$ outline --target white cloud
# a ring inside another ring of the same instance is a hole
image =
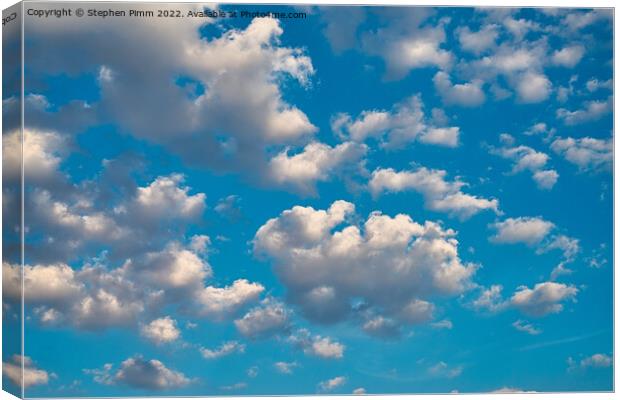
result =
[[[241,318],[234,321],[237,330],[244,336],[253,339],[264,338],[288,331],[290,327],[289,316],[290,313],[283,304],[272,299],[265,299],[261,305],[250,310]]]
[[[463,367],[459,366],[458,367],[450,368],[447,363],[441,361],[436,364],[428,368],[428,372],[432,375],[445,377],[450,378],[454,378],[460,376],[463,370]]]
[[[33,307],[35,314],[41,323],[48,325],[68,324],[80,329],[91,330],[102,330],[112,327],[142,327],[142,333],[148,338],[155,341],[164,341],[173,337],[176,329],[172,320],[163,319],[144,324],[141,317],[155,314],[168,306],[181,308],[186,312],[220,321],[234,317],[242,308],[257,300],[264,289],[261,284],[251,283],[244,279],[238,279],[230,286],[222,288],[204,285],[204,280],[213,275],[210,266],[197,250],[192,250],[191,240],[188,247],[172,242],[159,252],[149,252],[128,260],[120,267],[113,269],[108,266],[105,258],[93,260],[92,264],[84,264],[78,270],[63,264],[24,266],[26,302]],[[5,293],[10,301],[19,300],[19,266],[7,264],[3,268],[3,282]]]
[[[168,176],[161,176],[156,179],[146,187],[137,188],[136,205],[134,212],[139,212],[151,217],[158,216],[165,216],[169,218],[184,218],[191,219],[199,217],[204,210],[206,197],[204,193],[200,193],[193,195],[188,195],[189,187],[178,187],[183,181],[183,176],[178,174]]]
[[[430,324],[433,328],[438,329],[447,329],[449,330],[453,328],[453,323],[449,320],[442,320],[440,321],[434,322]]]
[[[613,143],[612,139],[597,139],[589,137],[577,138],[577,139],[569,137],[567,138],[557,138],[551,145],[551,149],[556,153],[562,156],[569,162],[578,166],[580,170],[585,171],[611,170],[613,158]]]
[[[25,181],[38,186],[45,186],[57,173],[58,168],[62,160],[62,154],[66,148],[66,144],[64,138],[56,132],[33,129],[24,129],[22,142],[22,131],[16,130],[5,134],[2,141],[3,157],[2,161],[4,178],[8,181],[19,181],[21,177],[21,168],[23,159]],[[22,143],[23,145],[23,157],[22,154]]]
[[[309,331],[302,329],[290,336],[288,340],[295,345],[299,347],[307,354],[326,359],[338,359],[342,358],[344,354],[345,346],[338,342],[328,337],[323,337],[319,335],[312,336]]]
[[[585,53],[585,47],[582,45],[570,45],[572,46],[565,47],[559,50],[555,51],[551,57],[552,62],[556,65],[562,66],[568,68],[572,68],[576,66],[582,58]]]
[[[19,355],[13,355],[10,359],[2,363],[3,374],[16,386],[21,387],[23,381],[23,387],[26,388],[37,385],[44,385],[48,383],[50,378],[54,376],[54,375],[36,367],[30,357],[23,357]],[[22,368],[22,360],[23,362],[23,371]]]
[[[220,320],[228,318],[236,313],[246,305],[257,300],[264,289],[263,285],[256,283],[252,283],[245,279],[239,279],[234,281],[231,286],[221,288],[209,286],[202,289],[197,293],[197,302],[199,305],[199,314],[216,320]]]
[[[542,254],[554,250],[558,250],[562,251],[563,256],[566,261],[572,261],[580,250],[579,240],[574,238],[569,237],[565,235],[556,235],[550,240],[546,243],[543,243],[541,247],[537,249],[537,253]]]
[[[447,127],[439,128],[431,126],[430,122],[424,112],[421,97],[418,93],[399,103],[393,105],[392,110],[364,110],[355,120],[348,114],[338,114],[332,118],[332,130],[344,140],[359,142],[372,138],[381,142],[381,146],[387,148],[400,148],[417,140],[424,143],[450,147],[458,146],[459,127]]]
[[[366,389],[362,387],[361,387],[353,390],[352,394],[357,395],[363,395],[367,393]]]
[[[288,148],[270,160],[269,167],[271,179],[278,184],[289,186],[303,193],[316,194],[316,183],[330,180],[332,176],[347,167],[360,168],[360,163],[367,151],[367,145],[351,142],[342,143],[334,147],[318,142],[312,142],[305,147],[302,152],[289,156]]]
[[[168,316],[151,321],[149,324],[142,326],[141,331],[142,336],[157,344],[168,343],[177,340],[180,336],[180,332],[177,326],[177,321]]]
[[[456,30],[461,48],[466,51],[478,55],[494,47],[499,34],[497,25],[489,24],[482,27],[477,31],[471,31],[469,27],[463,27]]]
[[[595,92],[601,89],[613,90],[613,79],[609,79],[605,81],[601,81],[597,79],[593,78],[589,80],[588,80],[586,84],[586,87],[589,92]]]
[[[386,62],[386,78],[391,79],[400,79],[404,77],[412,70],[420,68],[435,68],[446,69],[452,65],[454,57],[451,52],[441,47],[446,40],[444,21],[430,25],[423,23],[433,14],[433,10],[401,10],[397,13],[392,10],[386,9],[375,11],[379,18],[387,23],[383,28],[373,31],[369,30],[361,36],[362,49],[369,54],[381,57]]]
[[[541,170],[534,172],[533,177],[536,182],[539,189],[550,190],[554,186],[557,181],[559,174],[554,170]]]
[[[501,222],[490,225],[498,231],[490,240],[498,243],[524,243],[530,245],[534,245],[540,243],[549,233],[554,228],[554,224],[539,217],[521,217],[517,218],[509,218]]]
[[[356,314],[351,302],[362,302],[371,315],[376,311],[403,324],[422,322],[414,317],[419,302],[436,295],[457,295],[470,286],[470,280],[476,269],[475,265],[462,263],[459,257],[455,232],[429,220],[423,225],[416,223],[407,215],[401,214],[391,217],[374,211],[362,225],[343,223],[353,219],[354,205],[343,201],[335,201],[328,210],[316,210],[310,207],[296,206],[267,221],[257,232],[254,239],[254,254],[272,259],[275,273],[288,290],[288,298],[300,307],[306,318],[321,322],[334,322],[344,320]]]
[[[420,136],[420,142],[427,144],[432,144],[440,146],[455,148],[459,146],[459,142],[460,128],[456,127],[447,127],[445,128],[430,128],[426,131]]]
[[[528,171],[532,174],[532,178],[536,183],[537,187],[542,190],[551,190],[559,178],[559,174],[554,169],[545,169],[550,158],[547,154],[536,150],[528,146],[522,145],[514,145],[514,139],[511,135],[505,134],[500,134],[500,140],[504,145],[498,148],[491,146],[488,148],[490,153],[496,155],[513,162],[511,174],[516,174],[524,171]],[[539,124],[538,129],[543,129]]]
[[[225,385],[220,387],[221,390],[229,391],[234,390],[240,390],[245,388],[248,386],[247,383],[243,382],[238,382],[231,385]]]
[[[516,89],[519,100],[524,103],[538,103],[547,99],[551,93],[552,85],[551,81],[542,73],[528,72],[519,77]]]
[[[293,369],[297,367],[299,365],[295,362],[285,362],[282,361],[274,363],[274,366],[280,373],[285,374],[291,374],[293,373]]]
[[[118,369],[115,373],[112,371],[113,365],[108,363],[100,370],[85,370],[85,373],[93,375],[96,382],[107,385],[122,384],[135,388],[153,390],[165,390],[187,386],[191,381],[182,373],[169,369],[160,360],[145,360],[142,356],[138,355],[124,360]]]
[[[574,302],[578,291],[576,287],[554,282],[543,282],[535,285],[533,289],[523,286],[519,287],[510,300],[511,305],[515,307],[525,314],[536,317],[540,317],[548,314],[561,312],[564,307],[562,301],[573,300]]]
[[[441,97],[444,104],[453,105],[457,105],[467,107],[473,107],[481,105],[485,100],[485,95],[482,89],[483,82],[480,80],[474,80],[468,83],[456,84],[452,84],[450,77],[445,71],[440,71],[435,74],[433,80],[435,88]]]
[[[590,11],[583,10],[576,10],[566,14],[562,20],[562,25],[573,31],[578,31],[594,24],[602,20],[611,20],[613,19],[611,11],[603,8]]]
[[[500,285],[492,285],[487,288],[482,287],[479,297],[473,300],[471,304],[475,309],[480,310],[485,310],[494,313],[503,310],[507,305],[503,298],[501,293],[504,288]]]
[[[528,136],[539,135],[543,135],[543,134],[547,137],[552,137],[555,133],[556,132],[555,128],[549,128],[546,123],[544,123],[540,122],[533,125],[527,130],[523,133]]]
[[[564,124],[570,126],[598,120],[604,116],[612,112],[613,102],[613,98],[611,96],[605,100],[598,100],[588,101],[584,103],[584,108],[573,111],[568,110],[564,108],[561,108],[556,111],[556,115],[558,119],[563,120]]]
[[[338,376],[319,383],[319,389],[324,392],[328,392],[333,390],[345,384],[347,379],[343,376]]]
[[[519,393],[537,393],[534,391],[525,391],[521,389],[512,387],[503,387],[489,392],[492,393],[500,394]]]
[[[253,378],[257,377],[259,373],[259,369],[257,366],[253,366],[247,369],[246,374],[249,376],[247,377]]]
[[[527,333],[531,335],[538,335],[543,332],[542,331],[529,322],[521,320],[516,320],[512,325],[516,330]]]
[[[78,73],[91,73],[94,65],[99,67],[101,99],[93,105],[102,124],[114,120],[123,131],[165,147],[182,158],[186,163],[225,172],[239,173],[248,180],[266,179],[267,156],[276,145],[293,144],[316,133],[317,129],[302,110],[284,100],[282,86],[296,83],[304,88],[309,88],[315,71],[311,60],[302,48],[286,47],[280,44],[284,31],[279,21],[272,18],[255,18],[243,29],[228,29],[213,37],[206,38],[200,35],[200,28],[215,21],[209,18],[196,18],[182,27],[167,20],[158,24],[145,20],[138,21],[129,28],[117,21],[77,22],[68,30],[53,21],[47,21],[32,31],[35,51],[50,62],[32,64],[33,71],[48,71],[53,74],[69,70]],[[57,46],[38,47],[36,38],[53,38]],[[182,5],[181,12],[202,11],[202,5]],[[187,77],[192,83],[184,86],[170,80],[177,76]],[[157,52],[142,45],[148,39],[158,43]],[[76,51],[90,56],[78,58],[66,57]],[[105,32],[106,41],[93,32]],[[108,42],[117,43],[113,51],[109,50]],[[234,111],[235,118],[220,118]],[[154,6],[146,5],[141,9],[154,11]],[[200,94],[189,87],[204,89]],[[151,66],[146,73],[143,65]]]
[[[218,348],[214,349],[200,348],[200,352],[202,356],[206,359],[216,359],[236,353],[244,353],[246,346],[243,344],[236,341],[229,341],[221,344]]]
[[[463,193],[460,188],[467,185],[458,179],[451,182],[446,180],[447,171],[441,170],[432,170],[422,167],[414,171],[402,171],[398,172],[392,169],[378,169],[374,171],[368,185],[369,189],[373,196],[377,196],[383,192],[398,192],[412,190],[421,193],[425,200],[425,206],[430,210],[449,213],[462,219],[466,219],[484,210],[499,212],[499,202],[495,199],[487,199]]]
[[[598,353],[591,356],[584,358],[580,361],[580,366],[583,368],[606,368],[611,366],[614,360],[610,356],[603,354]]]
[[[518,19],[513,18],[512,16],[508,16],[503,20],[503,24],[506,29],[514,36],[516,40],[522,40],[529,32],[533,31],[537,31],[541,30],[541,26],[533,21],[522,18]]]

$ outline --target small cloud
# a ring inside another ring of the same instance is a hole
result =
[[[523,332],[525,332],[531,335],[537,335],[541,333],[543,331],[526,321],[520,320],[516,320],[518,321],[513,322],[512,326],[517,330]]]
[[[274,366],[280,373],[285,374],[292,374],[294,368],[298,367],[298,363],[296,362],[285,362],[282,361],[274,363]]]
[[[339,376],[328,380],[320,382],[318,386],[319,386],[320,391],[325,392],[329,392],[345,384],[347,379],[343,376]]]

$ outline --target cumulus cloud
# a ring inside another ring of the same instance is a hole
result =
[[[508,305],[505,301],[502,296],[502,292],[503,288],[502,285],[491,285],[489,288],[481,287],[480,293],[478,297],[472,301],[471,306],[478,310],[484,310],[490,312],[497,312],[503,310]]]
[[[551,93],[552,85],[551,81],[542,73],[528,72],[520,76],[516,88],[519,100],[525,103],[538,103],[547,99]]]
[[[480,80],[491,85],[491,90],[495,93],[495,97],[499,100],[509,97],[512,93],[503,86],[507,85],[516,92],[518,103],[537,103],[547,100],[551,94],[553,86],[550,80],[544,72],[545,67],[548,63],[548,45],[545,37],[534,41],[520,40],[506,40],[499,45],[494,47],[492,52],[470,61],[462,60],[458,65],[457,71],[465,78],[471,80]],[[535,28],[530,22],[523,19],[516,20],[510,17],[506,18],[502,17],[502,23],[506,29],[518,37]]]
[[[431,26],[423,24],[433,13],[432,9],[398,10],[382,9],[375,12],[383,23],[382,29],[365,32],[361,37],[362,48],[366,53],[380,57],[386,62],[386,78],[391,79],[400,79],[404,77],[412,70],[420,68],[435,68],[446,69],[452,65],[454,57],[451,52],[441,47],[446,40],[444,22]]]
[[[65,138],[56,132],[36,129],[24,129],[23,133],[19,130],[15,130],[4,135],[2,141],[3,155],[3,178],[8,182],[21,180],[22,159],[24,166],[24,179],[30,185],[36,185],[40,187],[47,187],[59,179],[59,166],[66,151]],[[22,143],[23,145],[23,156],[22,153]]]
[[[589,80],[588,80],[586,84],[586,87],[589,92],[595,92],[601,89],[612,90],[613,88],[613,81],[614,80],[610,79],[604,81],[596,79],[597,78],[593,78]]]
[[[511,161],[513,162],[511,174],[517,174],[524,171],[529,171],[538,188],[544,190],[551,190],[559,178],[559,174],[554,169],[546,169],[550,157],[547,154],[524,145],[514,145],[514,139],[511,135],[505,134],[501,134],[500,139],[504,144],[500,147],[489,146],[490,153]],[[543,129],[540,126],[536,129]]]
[[[206,197],[204,193],[200,193],[193,195],[188,195],[189,187],[178,187],[183,181],[183,176],[179,174],[175,174],[170,176],[160,176],[147,186],[138,188],[135,200],[135,208],[132,208],[131,212],[143,214],[148,218],[182,218],[191,219],[199,217],[204,210]]]
[[[535,284],[533,288],[525,286],[519,286],[510,298],[506,299],[502,296],[503,287],[500,285],[493,285],[488,288],[481,287],[481,292],[479,297],[471,302],[471,306],[478,310],[484,310],[493,313],[504,311],[508,309],[516,309],[525,315],[531,317],[540,317],[561,312],[564,308],[564,302],[569,301],[576,301],[576,296],[579,290],[575,286],[550,281]],[[518,320],[513,325],[516,329],[525,331],[531,334],[536,334],[537,329],[533,325],[529,324],[524,321]]]
[[[435,74],[433,80],[435,88],[441,97],[444,104],[449,104],[467,107],[473,107],[478,106],[485,101],[485,95],[482,89],[483,82],[480,80],[474,80],[468,83],[456,84],[452,84],[450,77],[446,72],[440,71]]]
[[[127,133],[163,146],[190,164],[225,172],[239,173],[251,182],[269,180],[267,156],[273,147],[296,143],[312,136],[317,130],[302,110],[285,101],[281,89],[283,85],[296,83],[302,87],[307,88],[315,71],[311,60],[301,48],[281,46],[284,31],[279,21],[271,18],[255,18],[243,29],[229,29],[214,37],[205,38],[199,33],[202,26],[212,23],[212,19],[200,18],[190,21],[183,28],[169,20],[157,25],[151,21],[138,21],[130,27],[114,21],[87,23],[77,20],[70,30],[60,28],[56,22],[48,21],[33,30],[33,50],[50,62],[32,64],[33,71],[48,71],[52,74],[68,71],[86,74],[98,69],[101,99],[94,105],[101,123],[116,122]],[[202,91],[191,91],[184,85],[170,80],[180,76]],[[147,39],[158,42],[157,52],[141,46]],[[47,38],[57,45],[39,47],[37,38]],[[203,10],[203,5],[182,6],[183,12]],[[89,55],[81,58],[65,57],[76,51]],[[93,31],[106,32],[105,41]],[[108,50],[110,41],[116,43],[114,51]],[[235,118],[220,118],[234,111]],[[146,74],[143,67],[147,64],[151,66]],[[142,63],[133,63],[132,59],[140,59]],[[152,6],[145,5],[144,9],[153,10]]]
[[[525,286],[520,286],[510,299],[510,304],[525,314],[535,317],[540,317],[548,314],[561,312],[564,307],[562,302],[570,300],[574,301],[579,289],[572,286],[554,282],[545,282],[536,284],[532,289]]]
[[[23,383],[23,387],[26,388],[37,385],[43,385],[48,384],[50,378],[56,376],[44,370],[37,368],[30,357],[18,355],[13,355],[10,359],[2,363],[3,375],[7,377],[15,386],[22,387],[22,381]]]
[[[246,346],[243,344],[236,341],[227,341],[229,342],[222,343],[219,347],[215,349],[201,348],[200,351],[201,355],[206,359],[216,359],[236,353],[244,353]]]
[[[597,100],[587,101],[583,104],[583,108],[572,111],[564,108],[559,108],[556,112],[557,118],[563,121],[565,125],[571,126],[586,123],[586,122],[595,121],[612,112],[613,102],[613,97],[609,97],[605,100]]]
[[[613,144],[612,139],[598,139],[589,137],[575,138],[567,137],[569,138],[559,138],[552,142],[551,149],[556,153],[562,156],[569,162],[575,165],[582,171],[600,171],[611,170],[613,158]]]
[[[161,344],[176,341],[180,336],[180,331],[177,326],[177,321],[168,316],[151,321],[149,324],[147,324],[142,326],[141,331],[142,336],[157,344]]]
[[[241,318],[234,321],[236,328],[242,335],[251,339],[261,339],[287,332],[290,328],[290,313],[284,304],[272,299],[265,299],[261,305],[250,310]]]
[[[329,392],[345,384],[347,379],[343,376],[338,376],[319,383],[319,387],[320,391],[327,392]]]
[[[342,143],[334,147],[318,142],[312,142],[305,147],[302,152],[290,156],[288,148],[270,160],[269,164],[270,174],[274,182],[285,186],[289,186],[303,193],[316,194],[316,183],[327,181],[334,175],[346,168],[361,169],[361,161],[367,151],[367,145],[351,142]]]
[[[412,142],[419,141],[424,143],[447,147],[458,147],[460,129],[456,127],[448,127],[438,128],[433,126],[425,114],[421,96],[417,94],[399,103],[393,105],[392,110],[365,110],[354,120],[350,115],[342,113],[335,115],[332,119],[332,129],[341,139],[357,142],[361,142],[371,139],[378,140],[384,148],[400,148]]]
[[[423,225],[413,221],[408,215],[401,214],[391,217],[374,211],[362,225],[343,223],[353,220],[354,205],[344,201],[336,201],[326,210],[316,210],[310,207],[296,206],[267,221],[257,232],[254,239],[254,253],[272,261],[275,273],[288,290],[288,299],[299,306],[306,317],[312,320],[325,323],[362,318],[362,325],[368,322],[363,318],[380,315],[394,319],[401,324],[412,324],[426,322],[432,305],[424,299],[441,295],[447,296],[460,294],[470,286],[470,280],[477,267],[473,264],[461,263],[455,232],[429,220]],[[363,305],[353,306],[354,300]]]
[[[582,45],[572,45],[563,48],[559,50],[555,51],[551,57],[552,62],[556,65],[563,66],[563,67],[572,68],[576,66],[582,58],[585,53],[585,47]]]
[[[342,344],[328,337],[323,337],[319,335],[312,336],[308,330],[304,329],[300,329],[299,331],[289,337],[289,341],[294,345],[300,348],[307,354],[326,359],[339,359],[343,357],[345,346]]]
[[[422,167],[413,171],[402,171],[398,172],[390,168],[386,169],[378,169],[374,171],[368,185],[369,189],[374,197],[384,192],[399,192],[411,190],[421,193],[424,198],[426,208],[435,211],[444,212],[462,219],[467,219],[483,210],[491,210],[499,214],[499,202],[495,199],[487,199],[464,193],[460,189],[467,185],[457,179],[453,181],[446,181],[447,172],[443,170],[433,170]]]
[[[216,320],[220,320],[228,318],[236,313],[246,305],[257,300],[260,295],[264,290],[263,285],[256,283],[252,283],[245,279],[237,279],[229,286],[220,288],[209,286],[201,289],[197,294],[197,301],[199,305],[199,314]]]
[[[204,281],[212,276],[211,267],[199,252],[179,243],[171,242],[161,251],[147,253],[126,261],[118,268],[110,269],[105,259],[97,259],[83,265],[78,269],[74,269],[65,264],[33,265],[24,266],[24,280],[27,305],[32,305],[40,322],[49,325],[69,324],[79,329],[92,330],[102,330],[112,327],[136,327],[143,317],[157,312],[168,305],[182,307],[186,312],[218,321],[232,318],[246,306],[257,299],[263,290],[262,285],[249,282],[243,279],[235,281],[231,286],[222,288],[204,285]],[[165,341],[175,336],[176,326],[172,320],[164,318],[144,325],[141,330],[143,335],[153,341]],[[3,287],[9,300],[18,301],[20,294],[15,289],[19,282],[19,265],[4,264],[3,269]]]
[[[456,29],[460,46],[465,51],[478,55],[494,47],[499,34],[497,25],[492,24],[482,26],[478,31],[473,31],[467,26]]]
[[[191,383],[191,379],[187,378],[183,373],[169,369],[160,360],[146,360],[140,355],[129,358],[122,362],[119,368],[114,372],[112,364],[105,364],[101,369],[85,370],[86,374],[93,375],[96,382],[101,384],[112,385],[121,384],[136,388],[159,391],[172,389],[186,386]]]
[[[524,243],[530,245],[534,245],[540,243],[550,232],[554,228],[554,224],[539,217],[521,217],[517,218],[508,218],[504,221],[495,223],[490,225],[498,231],[490,240],[499,243]]]

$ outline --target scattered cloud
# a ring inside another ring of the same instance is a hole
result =
[[[251,339],[257,339],[264,338],[282,333],[286,333],[290,328],[289,315],[290,313],[284,304],[272,299],[265,299],[260,306],[251,309],[241,318],[234,321],[236,328],[242,335]]]
[[[36,385],[44,385],[48,384],[49,380],[56,375],[51,374],[44,370],[37,368],[35,364],[30,357],[17,355],[14,355],[2,363],[3,375],[7,377],[15,386],[22,387],[22,382],[25,389]]]
[[[497,222],[491,225],[497,231],[496,235],[490,238],[491,242],[512,244],[517,243],[524,243],[531,246],[540,243],[550,232],[554,228],[554,224],[539,217],[521,217],[517,218],[508,218],[501,222]]]
[[[345,384],[347,380],[344,376],[338,376],[319,383],[319,387],[320,391],[325,392],[329,392]]]
[[[357,118],[353,119],[349,114],[341,113],[334,116],[331,123],[332,130],[342,139],[357,142],[363,142],[369,139],[374,139],[380,142],[382,147],[390,149],[401,148],[410,143],[417,141],[429,144],[447,147],[458,147],[460,129],[456,127],[445,127],[439,128],[432,126],[424,111],[421,96],[417,94],[408,98],[401,102],[394,105],[391,110],[368,110],[361,112]]]
[[[446,180],[447,172],[443,170],[433,170],[422,167],[416,170],[398,172],[393,169],[378,169],[374,171],[368,184],[371,194],[376,197],[383,192],[398,192],[412,190],[421,193],[425,200],[425,205],[429,210],[444,212],[462,219],[467,219],[483,210],[491,210],[499,214],[499,202],[495,199],[487,199],[463,193],[460,189],[467,184],[457,179],[451,182]]]
[[[524,332],[530,335],[539,335],[543,331],[528,322],[523,320],[516,320],[512,325],[515,329],[519,331]]]
[[[236,353],[244,353],[246,346],[243,344],[236,341],[230,341],[222,343],[217,349],[200,348],[200,352],[203,357],[210,360],[216,359]]]
[[[605,100],[594,100],[585,102],[583,108],[572,111],[562,108],[557,109],[556,113],[556,117],[564,122],[565,125],[572,126],[598,120],[605,115],[612,112],[613,101],[613,97],[609,97]]]
[[[177,326],[177,322],[167,315],[166,317],[157,319],[152,321],[148,324],[142,326],[141,331],[142,336],[157,344],[161,344],[176,341],[180,336],[180,332]]]
[[[298,363],[296,362],[286,362],[280,361],[275,363],[274,364],[274,368],[275,367],[277,371],[283,374],[292,374],[294,369],[294,368],[298,367]]]
[[[436,295],[458,295],[471,286],[470,280],[477,268],[475,264],[462,263],[459,257],[455,232],[431,221],[421,225],[403,213],[392,217],[374,211],[360,227],[356,224],[344,225],[345,221],[352,220],[355,208],[353,204],[343,201],[336,201],[326,210],[316,210],[310,207],[296,206],[267,221],[257,232],[254,239],[254,253],[273,261],[274,272],[288,290],[287,298],[300,307],[303,314],[311,320],[326,323],[367,316],[382,315],[396,320],[402,324],[413,324],[429,321],[432,305],[423,299]],[[356,308],[352,306],[353,300],[362,304]]]
[[[567,137],[569,138],[559,138],[552,142],[551,149],[556,153],[562,156],[569,162],[576,165],[582,171],[603,171],[611,169],[613,158],[613,144],[612,139],[597,139],[589,137],[575,138]]]
[[[129,358],[122,362],[119,368],[113,372],[113,364],[105,364],[102,369],[88,370],[83,371],[87,374],[93,375],[94,379],[97,383],[108,385],[116,385],[121,384],[136,388],[159,391],[172,389],[186,386],[191,383],[191,379],[189,379],[182,373],[169,369],[161,362],[157,360],[146,360],[142,356],[139,355]]]

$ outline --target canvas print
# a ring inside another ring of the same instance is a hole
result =
[[[24,397],[82,397],[551,392],[610,392],[613,386],[613,10],[601,8],[427,7],[98,2],[20,2],[3,12],[3,389]]]

